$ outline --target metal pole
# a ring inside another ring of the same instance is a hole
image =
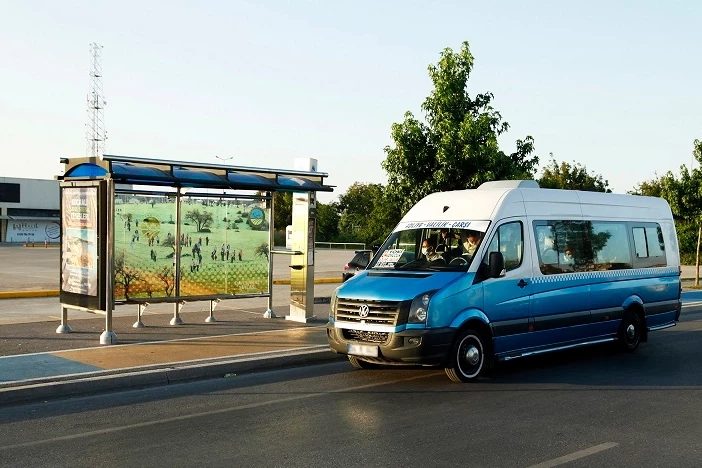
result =
[[[69,326],[67,322],[68,318],[68,309],[64,306],[62,304],[61,311],[61,325],[56,329],[56,333],[62,334],[63,333],[71,333],[72,331],[71,327]]]
[[[137,320],[138,321],[133,324],[133,328],[144,328],[145,326],[143,322],[142,321],[142,315],[144,311],[149,304],[148,302],[145,303],[143,303],[137,304],[138,312]]]
[[[217,321],[213,314],[215,308],[221,301],[221,299],[217,298],[219,299],[210,300],[210,312],[209,316],[205,319],[205,322],[210,323],[216,322]]]
[[[109,345],[117,343],[117,338],[115,334],[112,330],[112,314],[114,307],[114,213],[115,209],[114,204],[114,183],[111,179],[107,179],[107,199],[106,240],[107,243],[105,265],[106,270],[105,274],[106,314],[106,319],[105,330],[100,337],[100,344]]]
[[[275,318],[277,317],[273,310],[273,266],[274,234],[274,192],[267,192],[270,202],[269,237],[269,251],[268,282],[268,308],[262,317],[267,318]]]
[[[176,243],[175,256],[174,293],[175,297],[180,297],[180,278],[181,264],[180,260],[181,244],[181,191],[178,187],[176,194]],[[174,317],[170,320],[170,325],[180,325],[184,323],[182,319],[179,315],[179,313],[185,302],[176,301],[174,305]]]

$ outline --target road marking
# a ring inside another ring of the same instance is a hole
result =
[[[375,383],[340,389],[294,396],[263,402],[225,408],[178,416],[151,421],[74,434],[4,446],[0,446],[0,451],[31,447],[46,444],[91,437],[98,435],[102,435],[135,429],[188,420],[191,419],[210,416],[257,408],[272,405],[328,395],[338,393],[351,392],[386,385],[396,384],[409,381],[438,376],[443,372],[433,372],[433,373],[385,382]]]
[[[620,444],[613,442],[609,442],[598,445],[557,458],[527,467],[530,468],[549,468],[564,464],[582,458],[613,448],[618,446]]]

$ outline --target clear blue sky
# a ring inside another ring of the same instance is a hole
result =
[[[607,178],[615,192],[625,192],[644,180],[691,163],[692,140],[702,138],[702,2],[691,1],[508,1],[498,2],[452,1],[332,1],[72,2],[0,0],[0,176],[50,178],[61,172],[60,157],[85,156],[86,95],[89,89],[90,42],[102,44],[108,154],[217,163],[217,155],[236,165],[292,169],[295,157],[318,158],[320,170],[329,174],[328,183],[338,187],[334,195],[319,197],[325,202],[337,197],[355,182],[387,182],[381,166],[392,123],[401,121],[406,110],[421,116],[420,105],[431,89],[426,66],[437,61],[443,47],[458,50],[462,41],[469,41],[477,63],[468,87],[471,93],[494,92],[495,106],[512,127],[501,141],[504,151],[513,151],[515,139],[532,135],[543,164],[551,151],[557,160],[576,161]]]

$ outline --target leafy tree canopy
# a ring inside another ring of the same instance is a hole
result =
[[[339,235],[339,223],[340,217],[338,210],[337,203],[333,202],[329,204],[324,204],[317,201],[317,211],[316,215],[317,229],[317,241],[331,241]]]
[[[195,222],[197,227],[197,232],[203,232],[203,228],[204,229],[208,228],[213,221],[212,214],[208,211],[201,211],[198,209],[194,209],[189,211],[185,214],[185,219]]]
[[[509,129],[509,124],[502,119],[501,114],[490,105],[494,96],[490,93],[477,94],[473,99],[468,93],[467,83],[475,61],[466,41],[458,53],[448,48],[441,52],[438,64],[429,66],[428,70],[434,88],[421,107],[426,116],[424,122],[415,118],[411,112],[406,112],[404,122],[392,124],[391,134],[395,145],[385,147],[386,158],[381,165],[388,175],[387,197],[402,214],[421,198],[433,192],[471,188],[491,180],[532,178],[538,161],[538,157],[532,155],[534,149],[533,138],[529,136],[517,141],[515,153],[505,154],[498,146],[498,137]]]
[[[551,153],[551,159],[548,165],[544,168],[542,176],[538,181],[539,185],[543,188],[564,189],[588,191],[612,193],[608,182],[600,175],[588,172],[585,166],[579,163],[574,162],[570,164],[566,162],[557,163]]]
[[[278,231],[284,231],[288,225],[292,225],[292,192],[274,192],[274,229]]]

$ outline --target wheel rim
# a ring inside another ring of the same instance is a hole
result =
[[[631,347],[637,345],[639,340],[638,324],[636,319],[632,318],[630,323],[626,327],[624,335],[627,346]]]
[[[470,335],[464,338],[458,349],[457,361],[458,369],[465,377],[470,378],[476,377],[479,373],[482,367],[483,361],[483,349],[481,341],[477,337]]]

